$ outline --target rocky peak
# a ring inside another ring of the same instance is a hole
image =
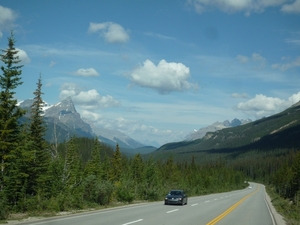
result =
[[[232,120],[230,124],[232,126],[230,127],[235,127],[240,125],[243,123],[238,119],[236,118]]]
[[[71,97],[67,97],[67,98],[58,103],[47,109],[45,113],[45,117],[52,117],[61,119],[61,118],[66,116],[69,115],[77,115],[77,117],[80,117],[76,110],[72,100]]]
[[[201,138],[205,136],[207,132],[213,132],[226,128],[238,126],[239,126],[252,121],[250,119],[246,120],[240,120],[236,118],[231,121],[227,120],[223,121],[225,122],[216,122],[206,127],[200,128],[199,130],[195,130],[195,131],[189,134],[185,137],[185,140],[189,141]]]

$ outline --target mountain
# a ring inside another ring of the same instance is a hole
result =
[[[44,102],[43,111],[43,115],[48,128],[46,132],[46,139],[50,142],[62,142],[72,136],[93,138],[93,137],[97,136],[100,141],[114,148],[118,142],[122,152],[135,153],[139,152],[143,154],[144,153],[150,153],[148,152],[157,149],[153,147],[147,147],[131,138],[125,134],[115,130],[110,130],[103,127],[97,126],[91,126],[88,122],[83,119],[77,111],[71,97],[69,97],[54,105],[50,105]],[[28,99],[17,104],[22,108],[26,110],[25,118],[27,119],[30,118],[30,108],[34,101],[33,99]]]
[[[103,127],[98,126],[94,126],[93,129],[98,138],[103,142],[107,144],[115,147],[117,143],[119,144],[120,148],[133,149],[144,147],[145,145],[142,144],[136,141],[125,134],[121,132],[114,130],[107,129]]]
[[[54,105],[49,105],[44,101],[43,113],[44,119],[47,126],[46,136],[46,140],[50,142],[62,142],[69,138],[73,136],[86,137],[90,138],[95,137],[95,135],[90,125],[82,120],[80,114],[76,110],[71,97],[69,97]],[[19,106],[27,111],[25,115],[27,119],[30,117],[30,108],[34,100],[33,99],[29,99],[19,103]]]
[[[199,139],[205,136],[207,132],[213,132],[226,128],[239,126],[248,123],[252,121],[250,119],[246,120],[240,120],[235,118],[231,122],[228,120],[223,121],[225,122],[218,122],[218,121],[206,127],[200,128],[199,130],[195,130],[195,131],[187,135],[184,140],[187,141],[192,141],[198,139]]]
[[[259,120],[235,127],[227,128],[213,132],[208,132],[203,138],[192,141],[187,141],[165,144],[153,153],[153,156],[169,152],[178,156],[178,158],[182,158],[198,153],[206,152],[208,154],[216,153],[217,154],[236,152],[237,155],[240,152],[251,150],[263,150],[286,149],[298,149],[300,145],[300,102],[279,113],[272,116],[263,118]]]

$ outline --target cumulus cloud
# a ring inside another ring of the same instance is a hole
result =
[[[198,85],[188,82],[188,78],[190,77],[190,69],[183,64],[179,63],[171,62],[169,63],[164,60],[160,61],[157,66],[150,60],[146,60],[143,64],[135,69],[131,72],[130,72],[129,76],[133,84],[143,87],[150,88],[157,90],[160,94],[167,94],[173,91],[182,91],[192,89],[197,89]]]
[[[91,122],[96,122],[104,118],[103,117],[101,114],[87,110],[82,110],[80,114],[81,114],[81,116]]]
[[[282,71],[285,71],[292,68],[296,67],[300,67],[300,57],[298,57],[298,58],[291,62],[290,63],[274,64],[272,66],[273,69],[278,69]]]
[[[280,112],[294,104],[300,101],[300,92],[294,94],[287,99],[282,99],[274,97],[268,97],[264,95],[260,94],[257,95],[253,98],[245,102],[242,102],[237,105],[237,109],[241,111],[242,111],[248,115],[253,116],[257,118],[260,118],[265,116],[269,116]]]
[[[266,8],[271,7],[281,6],[281,11],[288,13],[300,13],[299,7],[300,8],[299,0],[295,0],[290,4],[291,0],[271,0],[273,1],[267,0],[216,0],[212,1],[208,0],[188,0],[188,4],[192,5],[195,9],[197,13],[201,14],[209,10],[216,8],[222,11],[227,13],[244,12],[247,17],[252,13],[259,13],[263,12]]]
[[[102,96],[96,91],[98,90],[92,89],[87,91],[83,91],[80,87],[73,83],[66,83],[62,85],[60,95],[60,99],[64,99],[70,96],[76,105],[77,105],[83,109],[88,110],[94,110],[102,108],[116,107],[120,106],[120,102],[116,100],[111,96],[110,95]]]
[[[84,68],[80,69],[79,69],[75,72],[74,73],[75,75],[80,76],[86,76],[84,77],[93,76],[99,76],[99,73],[93,68],[82,69]]]
[[[30,60],[26,52],[23,50],[16,48],[17,52],[18,50],[17,56],[20,58],[18,59],[22,61],[20,62],[26,64],[30,62]]]
[[[105,22],[103,23],[90,23],[90,25],[88,31],[90,33],[95,33],[100,32],[100,34],[107,42],[112,43],[124,43],[128,41],[129,41],[129,36],[128,31],[127,31],[120,25],[116,23],[110,22]]]
[[[17,15],[14,11],[9,8],[4,7],[0,5],[0,39],[3,35],[2,31],[6,30],[10,31],[9,30],[13,29],[14,25],[14,21],[16,20],[17,16]]]

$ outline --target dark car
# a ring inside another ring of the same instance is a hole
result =
[[[187,204],[188,198],[186,194],[185,194],[183,190],[171,190],[166,196],[164,201],[165,205],[172,204],[178,204],[183,205]]]

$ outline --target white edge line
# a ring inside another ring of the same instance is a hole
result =
[[[265,204],[266,204],[270,215],[273,223],[273,225],[276,225],[274,218],[274,217],[268,204],[266,200],[266,191],[263,192],[265,192],[265,199],[264,197]],[[265,190],[265,186],[262,187],[264,187],[264,191]]]

